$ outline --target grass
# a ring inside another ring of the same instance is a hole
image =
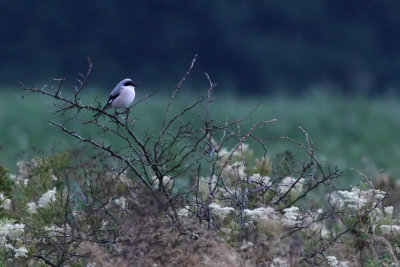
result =
[[[337,166],[343,170],[345,182],[356,182],[360,175],[350,169],[357,168],[369,175],[382,169],[395,175],[400,175],[400,148],[400,140],[398,136],[400,129],[400,109],[398,98],[380,97],[382,98],[346,97],[335,96],[325,93],[312,93],[303,97],[295,96],[269,96],[253,98],[247,98],[221,95],[217,94],[211,112],[217,120],[237,119],[247,115],[257,104],[261,104],[250,118],[241,123],[244,134],[256,121],[277,118],[277,122],[263,129],[262,135],[266,137],[281,136],[286,136],[303,141],[304,137],[298,126],[303,127],[309,134],[315,146],[318,158]],[[52,104],[46,97],[31,96],[21,99],[22,91],[18,89],[1,91],[0,106],[0,163],[5,164],[10,170],[15,170],[15,161],[22,159],[28,159],[38,153],[49,153],[53,150],[59,150],[82,145],[47,123],[48,119],[57,119],[63,121],[61,117],[53,114]],[[137,125],[135,129],[139,132],[155,133],[159,128],[168,99],[167,95],[156,95],[136,107],[133,111],[137,119]],[[288,142],[276,141],[269,141],[268,148],[272,156],[285,150],[298,150],[295,145]],[[195,96],[189,94],[176,97],[175,108],[187,106]],[[93,99],[97,96],[101,100],[107,97],[106,92],[91,92],[84,94],[85,101],[94,103]],[[100,134],[93,129],[84,129],[84,133],[92,137]],[[118,140],[106,140],[113,144],[117,144]],[[138,92],[138,99],[144,96]]]

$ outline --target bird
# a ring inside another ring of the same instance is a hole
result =
[[[106,104],[102,109],[103,111],[111,107],[116,108],[127,108],[134,101],[135,95],[135,90],[136,84],[130,78],[126,78],[119,82],[111,92]],[[97,112],[93,117],[98,117],[101,113],[101,112]]]

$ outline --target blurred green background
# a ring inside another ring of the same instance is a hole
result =
[[[343,169],[347,180],[358,175],[349,168],[356,168],[370,175],[381,169],[400,176],[399,122],[400,52],[400,2],[387,0],[343,1],[332,0],[310,1],[176,1],[106,1],[20,1],[2,0],[0,5],[0,162],[14,170],[16,160],[26,159],[41,152],[81,145],[46,123],[49,118],[63,119],[53,115],[49,99],[30,96],[21,100],[22,91],[17,82],[40,86],[46,83],[50,77],[67,77],[66,89],[71,88],[78,73],[87,70],[87,55],[93,61],[94,66],[88,90],[83,93],[89,103],[96,97],[105,100],[110,90],[123,78],[130,77],[136,81],[138,98],[154,91],[159,93],[134,109],[141,128],[154,129],[162,117],[163,108],[168,101],[167,95],[174,87],[187,68],[194,55],[199,54],[195,68],[185,85],[186,94],[177,100],[177,106],[186,106],[190,99],[197,96],[208,87],[203,72],[209,73],[213,81],[217,83],[214,112],[219,119],[240,118],[260,103],[260,106],[250,119],[242,124],[244,130],[258,120],[277,118],[278,122],[267,127],[262,134],[266,136],[287,136],[300,140],[304,138],[299,126],[307,130],[314,142],[318,157]],[[292,144],[270,141],[267,146],[272,154],[288,149],[294,149]],[[95,134],[88,128],[86,134]]]
[[[240,119],[248,114],[259,104],[259,106],[251,116],[240,124],[243,135],[258,121],[276,118],[278,121],[265,127],[259,134],[266,137],[288,136],[304,143],[305,137],[299,126],[303,127],[308,132],[316,150],[317,158],[324,162],[337,166],[344,171],[344,179],[349,182],[356,182],[361,177],[350,168],[355,168],[370,176],[379,171],[386,171],[396,175],[400,174],[400,142],[398,136],[400,129],[400,109],[398,97],[381,96],[373,98],[367,97],[344,97],[315,91],[300,97],[291,95],[256,98],[252,97],[246,98],[223,94],[216,94],[211,112],[214,118],[219,121]],[[83,145],[46,122],[50,120],[65,121],[63,117],[54,113],[52,105],[46,97],[30,96],[21,99],[21,92],[2,92],[0,120],[2,130],[0,135],[1,145],[0,161],[14,170],[16,160],[27,159],[35,155],[40,155],[73,147],[82,147]],[[135,133],[155,133],[159,130],[168,99],[166,94],[157,94],[133,108],[132,115],[136,118]],[[278,153],[288,150],[298,156],[298,160],[304,159],[304,153],[295,145],[288,141],[266,141],[269,156],[273,157]],[[80,127],[79,132],[86,136],[96,137],[114,146],[122,143],[116,139],[102,139],[100,132],[90,127]],[[184,93],[176,98],[174,109],[184,108],[198,96],[193,93]],[[86,104],[95,104],[94,98],[107,97],[106,93],[92,89],[82,93]],[[137,99],[144,97],[144,93],[138,92]]]

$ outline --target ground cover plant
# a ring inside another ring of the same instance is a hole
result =
[[[247,129],[242,126],[249,116],[234,120],[213,118],[213,92],[216,86],[208,74],[203,75],[209,85],[201,96],[182,107],[174,105],[185,82],[193,70],[196,57],[171,94],[169,101],[164,106],[164,113],[156,127],[142,132],[138,130],[145,121],[129,109],[117,112],[101,110],[102,103],[90,104],[82,100],[92,68],[91,62],[86,74],[80,76],[72,94],[63,94],[63,79],[53,79],[44,87],[32,87],[24,85],[27,95],[34,94],[54,100],[54,111],[62,115],[59,121],[53,120],[48,123],[81,144],[81,148],[18,162],[18,172],[12,175],[2,166],[0,188],[1,192],[0,253],[2,263],[60,266],[67,265],[85,266],[104,265],[114,266],[149,265],[172,266],[176,265],[239,266],[370,266],[398,264],[400,225],[393,207],[387,204],[392,193],[375,188],[373,183],[366,175],[358,186],[343,188],[338,186],[342,173],[337,167],[319,159],[309,132],[301,127],[302,139],[296,140],[286,136],[265,135],[265,129],[273,128],[276,122],[274,118],[253,122]],[[293,150],[273,154],[268,148],[270,142],[292,144]],[[151,99],[151,94],[138,100],[133,108],[137,108]],[[120,141],[117,145],[107,141],[113,136]],[[91,116],[98,112],[102,114],[98,117]]]

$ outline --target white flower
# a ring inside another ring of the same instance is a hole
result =
[[[218,217],[223,220],[225,217],[234,212],[234,208],[230,207],[222,207],[219,205],[215,203],[211,203],[209,206],[209,208],[211,212],[212,213]]]
[[[125,197],[121,196],[123,197],[120,197],[114,200],[114,204],[115,203],[119,206],[124,210],[126,209],[126,201]]]
[[[289,191],[290,190],[289,194],[290,194],[291,197],[296,198],[300,195],[303,190],[304,178],[298,179],[291,177],[289,177],[289,176],[282,179],[279,184],[279,190],[282,195],[286,194],[288,190]],[[293,186],[294,182],[296,184]]]
[[[28,251],[25,247],[22,247],[14,249],[14,253],[15,253],[14,257],[26,257],[28,252]]]
[[[361,210],[375,203],[379,202],[384,198],[385,192],[378,190],[374,190],[374,189],[363,191],[358,188],[354,187],[349,191],[338,191],[338,192],[344,199],[344,201],[349,209],[357,210]]]
[[[320,234],[321,237],[325,239],[329,238],[330,236],[330,232],[327,228],[323,222],[315,222],[309,226],[309,228],[313,233]]]
[[[400,234],[400,226],[396,225],[380,225],[379,228],[384,235],[391,236],[399,236]]]
[[[299,209],[300,208],[292,206],[294,207],[287,208],[282,211],[284,211],[283,220],[283,224],[288,227],[292,227],[301,224],[301,216],[299,212],[298,211]]]
[[[30,202],[28,203],[27,204],[27,212],[31,214],[37,213],[37,207],[35,202]]]
[[[6,240],[18,240],[20,237],[24,232],[25,224],[20,223],[22,224],[15,223],[17,224],[9,223],[1,223],[0,221],[0,245],[4,246]]]
[[[53,174],[52,173],[51,180],[56,181],[59,179]]]
[[[245,209],[244,211],[244,215],[248,216],[253,220],[260,222],[261,221],[259,220],[268,222],[270,221],[274,221],[279,219],[279,215],[277,213],[274,208],[270,207],[261,207],[253,210]]]
[[[28,179],[24,179],[24,186],[26,187],[28,183]]]
[[[340,209],[344,206],[344,202],[342,198],[341,198],[337,192],[332,192],[327,195],[328,204],[329,203],[331,207],[335,208],[339,208]]]
[[[102,220],[101,228],[99,229],[105,230],[108,224],[108,221],[104,220]]]
[[[248,250],[250,248],[254,246],[255,245],[251,242],[249,241],[244,241],[244,242],[240,248],[238,248],[242,251]]]
[[[1,191],[0,193],[0,202],[2,202],[2,205],[1,203],[0,207],[6,210],[10,210],[11,208],[11,200],[7,198],[6,199],[4,195]]]
[[[235,156],[235,153],[239,155],[241,155],[241,154],[246,152],[247,150],[248,152],[249,146],[249,145],[245,143],[241,143],[238,147],[238,148],[234,153]]]
[[[335,256],[327,256],[326,258],[328,262],[329,267],[330,266],[334,266],[334,267],[338,266],[339,262]]]
[[[330,232],[325,225],[325,223],[324,225],[321,221],[320,225],[322,225],[321,228],[320,233],[322,238],[326,239],[330,237]]]
[[[251,210],[246,208],[243,212],[246,220],[245,223],[245,227],[249,227],[255,223],[259,231],[274,235],[274,236],[278,237],[283,230],[282,215],[272,207],[261,207]]]
[[[38,168],[39,164],[35,159],[31,159],[30,161],[25,161],[27,162],[21,161],[19,161],[15,164],[17,165],[19,170],[19,174],[17,176],[13,175],[12,179],[16,182],[22,181],[27,178],[31,176],[32,176],[33,171],[37,166]]]
[[[339,194],[343,196],[344,200],[348,207],[352,209],[358,210],[362,209],[368,202],[369,200],[370,199],[366,198],[366,195],[362,193],[362,191],[357,188],[352,188],[351,191],[338,191]]]
[[[230,151],[229,151],[225,148],[221,148],[218,152],[218,161],[220,165],[224,165],[229,159],[230,156],[233,162],[234,161],[239,161],[243,160],[244,154],[249,151],[249,145],[247,144],[241,143],[243,144],[239,144],[236,150],[234,151],[235,148],[234,148]]]
[[[305,231],[312,235],[317,235],[325,239],[329,238],[330,236],[330,232],[322,219],[323,217],[323,213],[324,213],[323,209],[318,209],[314,211],[307,211],[298,218],[302,217],[301,218],[303,230],[304,231]]]
[[[380,220],[381,218],[385,218],[384,217],[382,210],[378,208],[374,208],[369,214],[369,218],[370,218],[372,222],[376,222]]]
[[[383,200],[385,198],[385,194],[381,193],[382,192],[377,192],[379,193],[375,194],[375,199],[379,201]],[[376,191],[378,190],[373,190]]]
[[[188,217],[190,216],[189,207],[190,206],[185,206],[185,207],[180,209],[179,211],[178,209],[177,215],[180,217]]]
[[[173,185],[173,178],[172,180],[171,176],[163,176],[162,182],[164,186],[165,187],[171,189]],[[159,189],[159,180],[156,175],[152,177],[153,184],[153,188]]]
[[[225,163],[228,163],[229,159],[230,153],[226,148],[222,148],[218,151],[217,156],[217,162],[221,168]]]
[[[24,233],[24,229],[25,225],[23,224],[16,224],[12,223],[12,221],[5,219],[1,219],[4,221],[0,221],[0,248],[2,251],[4,247],[8,252],[9,250],[13,251],[15,250],[14,246],[9,242],[13,241],[17,241],[20,240],[21,235]]]
[[[348,267],[348,264],[350,264],[346,261],[341,262],[337,260],[338,259],[334,256],[328,256],[326,257],[328,265],[334,267]]]
[[[66,227],[59,227],[56,225],[52,224],[48,226],[46,226],[45,225],[44,230],[47,231],[49,237],[60,237],[68,233],[71,229],[69,225],[67,224],[66,223]]]
[[[235,179],[235,178],[242,179],[246,177],[245,167],[243,162],[236,162],[232,164],[233,165],[227,164],[225,165],[221,173],[221,175],[222,177],[230,179],[232,181],[236,180]]]
[[[249,152],[251,153],[251,150],[249,150],[249,145],[244,143],[240,143],[242,144],[239,144],[236,150],[234,151],[235,148],[233,148],[229,155],[231,154],[232,156],[233,161],[243,161],[246,153]]]
[[[13,174],[9,174],[9,178],[15,182],[16,182],[18,178],[17,177],[17,176]]]
[[[56,188],[52,188],[54,189],[48,191],[44,194],[42,196],[39,200],[38,202],[38,206],[41,208],[45,208],[47,207],[52,203],[56,201]]]
[[[393,210],[394,210],[393,206],[387,206],[389,207],[384,207],[384,211],[385,215],[390,216],[394,215],[393,214]]]
[[[339,267],[348,267],[350,263],[347,261],[343,261],[339,262]]]
[[[5,199],[4,199],[2,204],[1,207],[6,210],[11,210],[11,199],[7,199],[9,198]]]
[[[276,258],[274,258],[270,266],[271,267],[288,267],[290,266],[287,261],[286,259]]]

